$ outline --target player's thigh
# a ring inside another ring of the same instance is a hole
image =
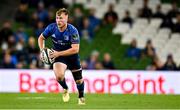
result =
[[[65,71],[67,67],[67,65],[61,62],[55,62],[53,65],[53,69],[56,77],[59,81],[60,80],[64,78]]]
[[[67,65],[68,63],[68,68],[73,72],[75,72],[81,70],[81,68],[80,59],[78,58],[71,58],[70,60],[69,58]]]

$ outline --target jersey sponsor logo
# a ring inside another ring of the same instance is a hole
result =
[[[69,45],[69,43],[66,43],[61,40],[56,41],[52,39],[52,40],[55,44],[64,45],[62,46]]]

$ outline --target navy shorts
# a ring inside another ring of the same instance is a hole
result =
[[[56,58],[54,64],[56,62],[60,62],[66,64],[68,69],[71,70],[76,70],[81,68],[80,59],[78,54],[74,54],[76,55],[66,56],[61,56]]]

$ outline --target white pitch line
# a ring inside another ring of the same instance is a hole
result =
[[[17,97],[17,99],[27,100],[30,99],[39,99],[37,100],[42,99],[46,99],[46,97]]]

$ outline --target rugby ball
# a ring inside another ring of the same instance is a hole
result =
[[[52,50],[48,48],[45,48],[41,50],[41,59],[43,62],[44,63],[50,65],[54,62],[54,58],[49,58],[50,55],[53,51]]]

